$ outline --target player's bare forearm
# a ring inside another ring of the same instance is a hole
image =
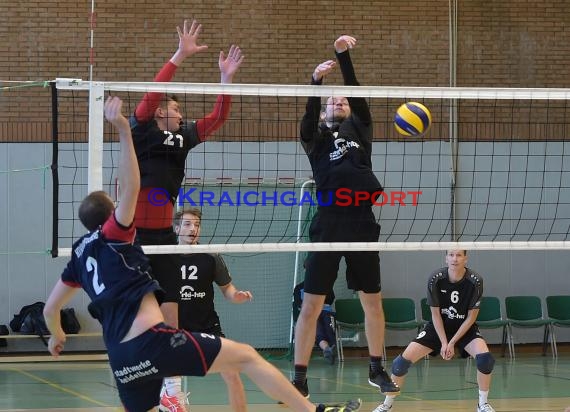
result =
[[[57,357],[64,348],[66,340],[66,335],[61,325],[61,310],[65,304],[69,301],[76,292],[76,289],[66,285],[59,279],[46,302],[43,313],[47,328],[50,332],[50,337],[48,343],[48,350],[52,356]]]
[[[432,317],[432,321],[434,325],[434,327],[442,345],[446,345],[448,343],[447,338],[443,324],[443,320],[439,311],[439,307],[431,307]]]
[[[119,188],[119,205],[115,211],[115,215],[117,222],[124,226],[128,226],[133,222],[138,195],[140,188],[140,174],[136,155],[133,143],[129,122],[122,113],[122,101],[117,97],[109,97],[105,104],[105,118],[111,123],[119,133],[120,148],[118,174]]]
[[[467,332],[475,322],[477,318],[479,311],[478,309],[473,309],[469,311],[466,319],[461,325],[450,341],[450,343],[456,344]]]

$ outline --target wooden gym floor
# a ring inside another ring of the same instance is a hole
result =
[[[112,376],[106,361],[81,362],[50,362],[0,363],[0,411],[114,411],[121,410]],[[558,359],[521,353],[515,360],[497,357],[489,401],[498,412],[517,411],[551,411],[562,412],[570,403],[570,354],[562,353]],[[393,411],[475,411],[477,391],[474,362],[460,359],[447,362],[434,358],[428,361],[422,360],[411,368],[403,392],[394,405]],[[331,366],[315,355],[309,369],[309,385],[312,401],[317,402],[337,401],[359,397],[365,402],[362,411],[368,412],[373,410],[383,398],[367,382],[367,358],[348,358],[344,363]],[[203,378],[186,378],[184,385],[191,395],[192,412],[231,411],[228,406],[225,385],[219,376],[214,375]],[[248,380],[244,378],[250,412],[271,412],[284,410],[263,394]],[[292,364],[286,360],[274,360],[274,364],[288,376]]]

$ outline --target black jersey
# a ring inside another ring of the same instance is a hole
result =
[[[175,284],[164,285],[165,289],[178,291],[179,295],[178,301],[179,305],[179,327],[191,331],[200,331],[207,330],[219,323],[219,318],[214,305],[214,292],[213,283],[222,286],[228,285],[232,280],[224,261],[219,254],[186,254],[176,256],[179,268],[177,276],[172,275],[170,279],[175,279]]]
[[[465,276],[458,282],[451,282],[449,279],[448,267],[444,267],[432,273],[428,281],[428,292],[427,297],[429,306],[434,307],[439,307],[446,333],[455,333],[466,319],[469,310],[479,308],[483,290],[483,279],[479,274],[468,268],[466,268]]]
[[[62,281],[69,286],[83,288],[91,300],[88,309],[91,315],[102,324],[104,340],[107,345],[118,344],[128,332],[138,312],[143,296],[150,292],[156,292],[161,299],[162,291],[157,282],[151,278],[148,260],[139,246],[133,245],[135,231],[133,225],[129,228],[122,227],[115,219],[114,213],[106,222],[101,229],[87,234],[73,244],[71,259],[61,275]]]
[[[365,98],[357,97],[347,97],[351,110],[351,115],[339,124],[330,128],[320,122],[321,106],[321,97],[309,97],[306,106],[306,111],[301,122],[301,143],[309,159],[318,191],[323,193],[323,203],[327,204],[332,193],[340,188],[373,193],[382,190],[382,186],[372,171],[371,153],[372,149],[372,121],[369,107]],[[359,85],[355,75],[349,52],[336,53],[343,76],[345,85]],[[323,82],[312,79],[312,84],[320,84]]]
[[[178,195],[185,172],[185,165],[188,152],[194,147],[201,143],[195,121],[182,125],[178,131],[174,132],[164,131],[159,129],[154,119],[143,123],[137,121],[135,116],[131,116],[130,121],[135,149],[141,176],[141,187],[156,187],[167,190],[173,203]]]

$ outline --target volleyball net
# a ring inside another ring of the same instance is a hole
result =
[[[369,250],[444,249],[457,245],[470,249],[565,248],[570,224],[568,142],[569,126],[568,89],[407,88],[328,86],[92,82],[59,78],[57,85],[59,147],[69,156],[60,157],[60,169],[69,172],[60,177],[59,194],[61,206],[59,224],[60,254],[68,253],[71,242],[83,230],[75,217],[77,205],[88,191],[102,189],[116,193],[117,145],[113,131],[103,120],[103,105],[106,94],[116,94],[125,101],[125,114],[131,114],[145,93],[151,91],[177,95],[185,121],[198,119],[211,111],[217,94],[224,93],[233,95],[230,117],[213,136],[190,151],[186,163],[186,179],[177,199],[177,206],[200,206],[204,216],[201,251],[254,252],[347,249]],[[307,219],[299,210],[318,205],[321,200],[300,190],[313,174],[299,140],[299,125],[308,96],[357,96],[367,98],[374,123],[372,155],[373,170],[385,189],[373,208],[382,227],[380,241],[370,244],[299,244],[298,223]],[[393,126],[393,115],[401,103],[411,100],[422,102],[431,111],[433,123],[427,134],[420,138],[401,137]],[[182,252],[185,247],[145,247],[148,253]]]
[[[76,216],[79,204],[88,191],[103,189],[114,195],[121,189],[117,185],[118,142],[116,134],[102,116],[106,95],[118,95],[124,102],[124,113],[130,116],[146,91],[176,94],[186,123],[210,113],[218,93],[233,95],[229,120],[206,141],[191,150],[186,161],[186,176],[176,202],[176,208],[191,206],[202,209],[201,245],[192,246],[191,252],[221,252],[238,287],[254,292],[254,304],[234,309],[216,293],[216,306],[227,336],[239,337],[257,348],[289,348],[293,286],[302,279],[305,253],[317,250],[378,250],[382,251],[441,250],[452,248],[513,250],[520,249],[567,249],[570,224],[570,120],[568,104],[569,90],[531,89],[398,88],[329,86],[92,82],[64,79],[57,80],[56,113],[58,183],[53,185],[58,207],[56,255],[69,255],[73,240],[85,233]],[[308,96],[365,96],[372,114],[374,133],[372,149],[372,168],[386,190],[372,208],[382,228],[379,243],[309,243],[307,234],[310,220],[319,202],[314,191],[311,168],[299,140],[299,127]],[[420,138],[403,137],[396,132],[392,122],[396,109],[405,101],[419,101],[431,111],[433,122],[427,134]],[[145,253],[189,253],[189,246],[144,246]],[[350,291],[334,287],[338,297],[351,297]],[[244,319],[254,327],[244,334]]]

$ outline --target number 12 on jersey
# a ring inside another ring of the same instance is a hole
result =
[[[199,278],[196,276],[198,269],[196,265],[191,265],[187,267],[186,265],[182,265],[180,269],[181,269],[181,276],[183,280],[196,280]]]

